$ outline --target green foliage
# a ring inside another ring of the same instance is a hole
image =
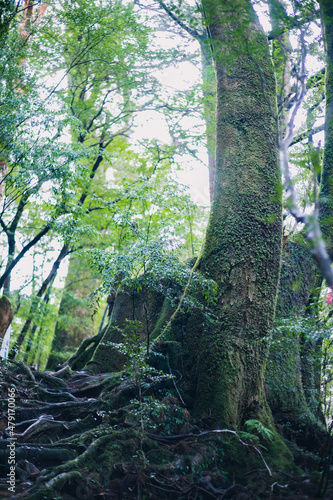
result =
[[[138,321],[128,321],[122,333],[123,339],[123,343],[115,343],[111,345],[121,354],[126,356],[128,367],[129,381],[134,387],[137,394],[136,398],[130,401],[130,410],[129,417],[140,424],[141,442],[139,453],[145,467],[147,459],[143,450],[142,445],[146,430],[152,427],[152,419],[161,413],[165,406],[151,396],[144,397],[145,392],[153,385],[165,380],[172,378],[172,375],[165,374],[149,365],[147,358],[147,351],[141,340],[140,334],[138,332]]]
[[[274,437],[274,433],[263,425],[259,420],[252,419],[250,420],[246,420],[244,424],[247,429],[252,432],[259,434],[260,438],[267,441],[272,441],[273,437]]]
[[[11,345],[13,345],[17,339],[25,322],[32,313],[33,317],[33,329],[29,331],[19,352],[16,359],[19,361],[23,361],[30,365],[38,365],[39,369],[43,370],[45,368],[51,347],[51,343],[54,332],[54,325],[58,315],[59,301],[59,291],[53,290],[51,294],[51,300],[47,301],[41,300],[36,297],[31,298],[31,296],[21,293],[17,291],[12,295],[11,300],[15,313],[12,325]]]
[[[123,342],[119,343],[112,343],[112,346],[116,348],[119,353],[124,355],[126,358],[128,366],[129,379],[136,389],[139,396],[139,402],[142,398],[142,391],[148,390],[151,384],[172,377],[154,368],[148,363],[147,350],[138,331],[140,325],[138,321],[127,320],[127,324],[122,332]],[[153,354],[159,356],[158,352]]]
[[[64,0],[48,10],[38,22],[34,13],[29,41],[22,40],[17,24],[13,22],[1,46],[3,66],[1,93],[0,145],[4,144],[1,153],[8,164],[1,222],[5,232],[1,235],[3,244],[2,269],[16,257],[21,240],[28,244],[45,226],[49,232],[35,251],[53,256],[53,239],[60,240],[74,250],[100,240],[100,247],[128,251],[138,234],[146,240],[160,234],[172,236],[174,242],[185,242],[183,256],[192,255],[200,249],[203,230],[197,230],[203,216],[187,196],[179,196],[181,191],[166,173],[175,166],[174,156],[181,153],[179,145],[161,145],[155,140],[145,140],[134,146],[128,135],[137,113],[156,105],[164,111],[171,130],[173,113],[186,114],[195,111],[196,100],[194,92],[175,95],[161,95],[159,81],[153,72],[183,59],[183,50],[162,50],[151,43],[151,29],[134,7],[120,2],[87,2],[83,0],[76,4]],[[6,253],[5,236],[9,250],[9,234],[15,234],[16,246]],[[36,279],[36,289],[44,277],[42,271]],[[106,176],[111,172],[113,181],[106,183]],[[179,130],[183,143],[187,137]],[[189,230],[184,233],[184,220]],[[163,106],[166,99],[170,107]]]
[[[155,290],[165,295],[171,302],[172,306],[177,306],[184,289],[189,282],[188,292],[184,298],[182,305],[183,309],[200,308],[200,309],[213,304],[216,296],[216,283],[212,280],[206,279],[199,273],[191,274],[190,263],[184,264],[177,256],[177,249],[172,248],[172,242],[165,240],[157,240],[147,243],[139,241],[133,244],[127,253],[113,253],[97,250],[89,251],[90,265],[101,274],[103,282],[98,293],[105,294],[125,290],[129,287],[140,290],[145,286],[150,290]]]

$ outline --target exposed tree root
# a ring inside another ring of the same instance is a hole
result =
[[[64,379],[58,373],[36,372],[16,364],[0,368],[4,382],[2,386],[2,412],[0,426],[3,436],[0,440],[0,462],[5,464],[8,458],[8,445],[15,436],[16,483],[15,494],[9,494],[5,467],[0,465],[0,498],[36,500],[99,498],[104,500],[133,499],[220,499],[258,499],[303,498],[307,490],[307,499],[318,499],[320,474],[314,470],[312,476],[295,476],[291,471],[278,472],[271,464],[262,445],[269,448],[271,444],[253,435],[254,442],[249,441],[250,434],[229,429],[209,429],[206,422],[192,422],[188,410],[182,407],[175,391],[173,396],[162,396],[173,388],[171,383],[152,382],[146,392],[148,405],[138,404],[137,389],[127,373],[92,375],[86,372],[62,372]],[[7,427],[7,410],[8,388],[14,386],[16,402],[14,435]],[[331,479],[328,474],[327,500],[332,488]],[[68,396],[71,400],[63,401],[57,400]]]

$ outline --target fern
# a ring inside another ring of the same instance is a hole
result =
[[[246,428],[251,432],[255,432],[260,435],[263,439],[268,441],[272,441],[273,437],[273,432],[267,428],[258,420],[247,420],[245,423]]]

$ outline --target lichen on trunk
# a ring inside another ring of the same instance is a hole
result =
[[[248,410],[257,406],[262,409],[265,405],[263,374],[268,350],[267,346],[272,327],[279,274],[281,245],[281,183],[276,142],[277,136],[276,91],[274,73],[267,40],[249,1],[243,0],[238,2],[203,2],[209,25],[217,78],[217,141],[215,189],[201,265],[203,271],[218,282],[219,289],[218,312],[219,319],[211,334],[202,334],[196,406],[199,412],[207,408],[226,425],[236,425],[240,422]]]
[[[330,0],[319,0],[321,10],[323,35],[325,45],[326,61],[325,88],[326,107],[325,118],[325,143],[322,178],[320,197],[320,217],[321,227],[325,240],[330,258],[333,259],[333,183],[332,185],[333,173],[333,8]]]
[[[317,446],[324,433],[323,420],[320,405],[320,380],[321,338],[313,338],[313,331],[318,331],[318,319],[315,313],[321,279],[318,275],[318,270],[310,250],[300,233],[297,241],[290,241],[286,243],[282,256],[282,263],[276,311],[276,320],[272,338],[270,342],[270,351],[265,373],[265,382],[268,401],[275,420],[277,424],[284,426],[285,436],[292,437],[300,444],[304,444],[310,431],[313,448]]]

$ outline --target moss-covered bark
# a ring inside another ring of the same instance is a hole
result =
[[[126,358],[118,353],[117,349],[112,346],[112,343],[118,343],[123,341],[122,333],[128,326],[128,321],[135,322],[135,328],[142,340],[149,342],[157,335],[163,325],[171,314],[166,304],[164,304],[164,299],[163,294],[148,290],[145,286],[139,291],[132,289],[108,297],[109,307],[109,320],[107,325],[103,332],[81,346],[78,352],[70,361],[70,365],[75,369],[79,369],[85,366],[95,372],[117,371],[122,369],[125,364]]]
[[[293,317],[297,316],[302,312],[308,304],[311,297],[317,295],[318,281],[318,269],[310,250],[303,238],[300,234],[297,241],[293,240],[288,241],[284,246],[282,254],[282,259],[279,286],[276,308],[276,316],[279,318]]]
[[[325,92],[326,102],[325,125],[325,143],[320,200],[320,217],[321,227],[326,243],[331,260],[333,257],[333,6],[331,0],[319,0],[321,11],[323,34],[325,46],[326,58]]]
[[[316,294],[318,283],[318,271],[310,251],[306,246],[294,241],[290,241],[286,245],[283,252],[276,312],[276,323],[270,343],[270,351],[265,373],[265,382],[268,401],[276,422],[283,425],[287,424],[290,432],[295,432],[301,443],[308,433],[310,428],[318,433],[323,432],[322,423],[318,412],[320,397],[320,356],[316,360],[314,354],[318,349],[313,339],[309,339],[309,330],[314,323],[316,318],[310,314],[309,303]],[[313,435],[313,446],[317,443]]]
[[[217,162],[214,197],[202,259],[201,268],[218,283],[219,289],[218,309],[219,321],[210,334],[203,333],[201,343],[196,404],[198,413],[209,411],[226,425],[237,425],[250,408],[265,406],[263,376],[273,320],[280,265],[281,239],[281,185],[276,142],[277,134],[276,93],[274,73],[266,38],[249,1],[242,0],[237,2],[203,2],[213,46],[217,81]]]

